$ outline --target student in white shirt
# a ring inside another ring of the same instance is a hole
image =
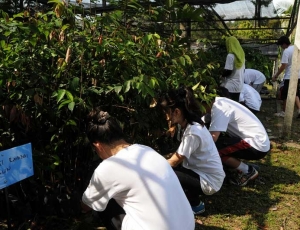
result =
[[[283,79],[284,83],[283,87],[281,91],[281,99],[283,100],[283,104],[282,111],[274,114],[276,116],[280,117],[284,117],[285,113],[286,101],[288,93],[289,83],[291,75],[292,58],[294,50],[294,45],[291,44],[289,39],[287,36],[283,36],[278,39],[277,45],[279,45],[283,50],[283,51],[281,59],[281,65],[276,73],[272,76],[272,81],[276,81],[281,73],[284,72],[284,76]],[[300,104],[299,95],[300,95],[299,91],[300,87],[299,88],[300,82],[300,72],[299,74],[297,88],[295,101],[295,105],[296,105],[298,110],[298,114],[297,118],[300,118]]]
[[[245,83],[251,86],[252,86],[259,94],[261,90],[266,80],[266,79],[265,75],[261,72],[257,70],[253,69],[245,69],[244,74],[244,83]]]
[[[194,214],[176,175],[166,159],[151,148],[143,145],[135,144],[131,144],[126,141],[121,128],[117,121],[107,113],[98,108],[90,112],[87,124],[87,136],[99,157],[103,160],[95,170],[88,186],[82,197],[82,206],[83,210],[87,211],[92,209],[98,212],[107,229],[138,230],[152,230],[156,229],[163,230],[194,230],[195,226]]]
[[[224,165],[236,171],[237,173],[235,177],[230,178],[230,183],[240,186],[245,186],[249,181],[254,179],[258,176],[258,172],[253,166],[249,165],[241,160],[256,160],[264,158],[270,151],[270,143],[268,135],[264,127],[260,121],[249,109],[237,102],[225,97],[216,97],[213,103],[210,111],[211,115],[209,130],[215,142],[223,164]]]
[[[192,89],[188,88],[182,86],[175,90],[171,90],[162,97],[160,105],[161,105],[166,115],[168,121],[173,125],[178,125],[183,132],[182,136],[180,138],[180,145],[175,153],[168,160],[177,175],[195,214],[201,213],[205,211],[204,203],[201,201],[199,195],[211,195],[219,191],[223,183],[225,175],[219,154],[211,135],[202,121],[200,115],[200,110],[199,105],[196,101]]]
[[[230,97],[234,100],[238,102],[240,92],[241,92],[244,81],[245,58],[245,55],[243,50],[238,40],[233,36],[231,36],[226,38],[226,48],[228,53],[226,59],[224,70],[221,76],[221,86],[227,88],[230,94]]]
[[[252,112],[255,114],[257,114],[260,110],[260,109],[262,102],[260,94],[252,87],[250,85],[246,84],[244,84],[239,98],[239,102],[245,106]]]

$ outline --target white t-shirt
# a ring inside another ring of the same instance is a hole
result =
[[[217,149],[211,135],[205,126],[203,126],[197,123],[193,123],[193,125],[188,124],[184,132],[180,145],[177,150],[178,154],[185,156],[185,160],[183,162],[183,167],[190,169],[196,173],[200,176],[200,183],[202,190],[206,195],[210,195],[220,190],[221,186],[222,186],[225,175],[220,157]]]
[[[209,131],[213,131],[226,132],[232,136],[239,137],[248,143],[254,148],[259,151],[265,152],[269,151],[270,147],[270,143],[268,135],[265,129],[259,119],[248,109],[244,106],[239,103],[227,98],[223,97],[216,97],[215,101],[213,104],[211,112],[211,122],[210,126]]]
[[[83,195],[82,200],[85,204],[97,211],[103,211],[110,199],[114,198],[119,205],[125,210],[126,214],[122,223],[122,230],[152,230],[156,229],[163,230],[180,230],[185,229],[190,230],[194,230],[195,226],[194,215],[177,177],[170,165],[165,159],[151,148],[143,145],[135,144],[121,150],[115,155],[104,160],[95,170],[89,185]]]
[[[266,78],[264,74],[257,70],[253,69],[245,69],[244,74],[244,83],[249,84],[247,85],[257,84],[261,84],[265,82],[266,80]]]
[[[285,67],[284,78],[282,79],[286,80],[290,79],[291,73],[292,59],[294,48],[293,44],[292,46],[291,44],[290,46],[285,49],[284,49],[281,59],[281,64],[287,64],[286,69]]]
[[[236,69],[234,65],[234,61],[235,57],[234,54],[228,54],[226,60],[225,66],[224,69],[231,70],[232,70],[232,72],[230,76],[226,77],[222,77],[222,81],[221,86],[222,86],[228,89],[229,92],[234,93],[239,93],[241,92],[244,81],[244,75],[245,63],[241,68],[237,69]]]
[[[284,50],[281,59],[281,64],[287,64],[286,68],[285,68],[283,80],[289,80],[291,76],[292,60],[292,58],[294,50],[294,45],[290,45],[290,46],[285,49]],[[298,74],[298,79],[300,79],[300,70]]]
[[[244,102],[246,106],[254,110],[259,111],[262,103],[261,97],[260,95],[254,88],[247,84],[244,84],[241,92],[239,98],[239,102]]]

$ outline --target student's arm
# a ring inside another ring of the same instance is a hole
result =
[[[81,205],[82,213],[86,213],[92,210],[92,208],[91,208],[81,201]]]
[[[272,81],[276,81],[278,77],[285,69],[287,65],[287,63],[282,63],[280,67],[277,72],[277,73],[274,74],[272,78]]]
[[[221,132],[217,131],[210,131],[211,134],[213,138],[214,142],[216,142],[217,141],[219,136]]]
[[[179,165],[185,158],[186,157],[177,153],[174,153],[171,158],[168,159],[169,164],[173,167],[175,167]]]

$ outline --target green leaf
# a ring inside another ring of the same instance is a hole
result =
[[[192,63],[191,59],[188,55],[184,55],[184,56],[186,60],[188,65],[191,65]]]
[[[156,33],[155,33],[152,35],[158,39],[160,39],[160,35]]]
[[[73,96],[70,92],[66,90],[65,93],[67,97],[70,101],[73,101],[74,100]]]
[[[169,8],[173,6],[174,2],[174,0],[167,0],[166,3],[167,7],[169,7]]]
[[[0,43],[1,47],[4,48],[5,48],[6,42],[3,40],[1,40]]]
[[[75,104],[76,103],[72,101],[72,102],[68,104],[68,109],[71,111],[73,111]]]
[[[67,121],[66,124],[66,125],[77,126],[77,123],[73,120],[71,119]]]
[[[149,86],[152,88],[154,88],[155,85],[157,81],[156,79],[152,77],[149,82]]]
[[[182,66],[185,66],[185,58],[183,57],[179,57],[179,60]]]
[[[195,91],[198,87],[200,83],[198,83],[191,88]]]
[[[59,106],[58,109],[60,109],[65,105],[71,103],[71,101],[69,100],[63,100]]]
[[[118,95],[122,89],[122,86],[116,86],[115,85],[114,90]]]
[[[61,30],[63,30],[63,31],[67,29],[67,27],[68,29],[70,25],[68,24],[66,24],[62,26]]]
[[[151,97],[155,97],[153,96],[155,95],[153,90],[149,87],[145,86],[144,88],[145,88],[149,95],[150,93]]]
[[[59,4],[63,2],[60,0],[49,0],[48,3],[55,3]]]
[[[124,100],[124,97],[120,94],[118,96],[121,102],[125,101]]]
[[[70,89],[76,91],[78,89],[80,80],[78,77],[75,77],[71,80],[70,85]]]
[[[37,38],[31,38],[29,41],[31,45],[35,47],[37,43]]]
[[[130,90],[130,86],[131,82],[130,81],[126,81],[124,84],[125,90],[124,88],[124,93],[126,93]]]
[[[153,35],[151,34],[147,34],[149,35],[145,35],[143,38],[143,40],[146,44],[147,43],[151,40]]]
[[[63,98],[66,92],[67,91],[63,89],[59,89],[61,90],[58,90],[57,97],[57,103],[59,103]]]
[[[23,18],[24,17],[24,13],[22,11],[21,13],[15,14],[14,13],[13,18],[17,18],[18,17]]]

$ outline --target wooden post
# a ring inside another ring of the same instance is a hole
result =
[[[292,63],[290,80],[287,99],[286,102],[286,107],[284,120],[283,131],[283,137],[285,137],[290,138],[291,134],[291,130],[294,111],[295,100],[297,87],[299,70],[300,70],[300,53],[299,49],[300,45],[300,13],[298,16],[296,29],[294,46],[294,50],[292,59]]]

